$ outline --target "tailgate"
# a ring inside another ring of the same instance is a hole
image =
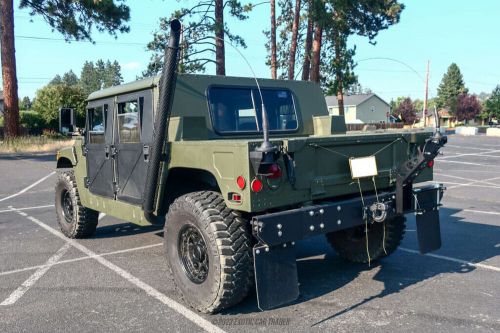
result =
[[[377,165],[378,173],[376,177],[377,188],[381,189],[392,186],[392,171],[399,165],[408,160],[416,146],[423,144],[425,139],[429,137],[430,133],[423,132],[419,133],[362,133],[323,137],[314,137],[291,139],[284,142],[285,147],[295,162],[296,181],[295,190],[310,190],[312,198],[334,195],[338,196],[360,192],[357,183],[353,183],[348,159],[358,157],[375,156]],[[363,190],[373,190],[373,182],[369,179],[363,181]]]

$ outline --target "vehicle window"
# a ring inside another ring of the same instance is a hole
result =
[[[88,114],[89,136],[89,143],[96,143],[100,144],[105,142],[104,134],[105,132],[105,114],[103,106],[100,106],[88,109]]]
[[[119,139],[121,143],[135,143],[140,142],[140,133],[139,110],[139,104],[137,100],[125,102],[118,104],[118,127]]]
[[[262,130],[261,105],[262,105],[258,89],[248,88],[216,87],[211,87],[208,94],[210,109],[210,113],[215,130],[220,133],[243,132],[258,132]],[[283,131],[296,130],[298,127],[297,118],[292,95],[290,91],[277,89],[261,89],[268,117],[270,131]]]

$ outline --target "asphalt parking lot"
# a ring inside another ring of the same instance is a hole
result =
[[[242,304],[217,315],[199,315],[177,303],[178,298],[167,275],[163,254],[161,226],[141,227],[107,216],[102,217],[95,236],[89,240],[68,241],[59,235],[53,206],[54,156],[0,156],[0,332],[72,331],[77,332],[112,331],[172,331],[187,332],[208,331],[217,332],[264,331],[397,332],[402,331],[425,332],[445,331],[449,332],[500,331],[500,138],[451,136],[443,156],[439,156],[435,165],[435,180],[444,183],[447,187],[441,211],[442,249],[428,255],[418,255],[414,217],[409,214],[406,236],[401,248],[392,255],[371,266],[346,263],[333,252],[321,237],[298,243],[298,268],[301,294],[299,300],[291,305],[265,312],[258,311],[254,294],[250,295]]]

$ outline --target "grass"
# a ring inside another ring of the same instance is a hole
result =
[[[71,146],[74,142],[71,138],[60,136],[49,136],[43,135],[41,136],[27,136],[10,139],[5,139],[0,141],[0,154],[5,153],[39,153],[54,152],[62,148]]]

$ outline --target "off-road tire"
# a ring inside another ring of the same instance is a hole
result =
[[[69,238],[87,238],[93,235],[96,229],[98,222],[98,218],[99,212],[86,207],[82,206],[75,179],[74,172],[70,171],[58,172],[58,176],[55,188],[55,202],[57,221],[62,233]],[[65,214],[64,203],[65,197],[66,195],[72,206],[72,214]]]
[[[252,284],[253,266],[251,247],[251,240],[247,222],[239,213],[227,208],[223,198],[220,193],[209,191],[188,193],[176,199],[171,205],[168,212],[164,229],[164,243],[170,275],[178,292],[185,303],[197,310],[204,313],[214,313],[237,304],[245,298]],[[194,228],[198,231],[206,245],[205,252],[208,259],[206,278],[201,282],[196,283],[190,278],[182,258],[183,230]]]
[[[405,222],[405,216],[398,216],[385,221],[385,253],[384,250],[383,241],[384,223],[376,223],[369,225],[368,232],[368,244],[370,259],[372,261],[388,256],[396,250],[400,244],[404,236],[406,227]],[[343,259],[353,262],[360,263],[368,263],[369,260],[366,247],[365,226],[360,226],[326,234],[327,241]]]

